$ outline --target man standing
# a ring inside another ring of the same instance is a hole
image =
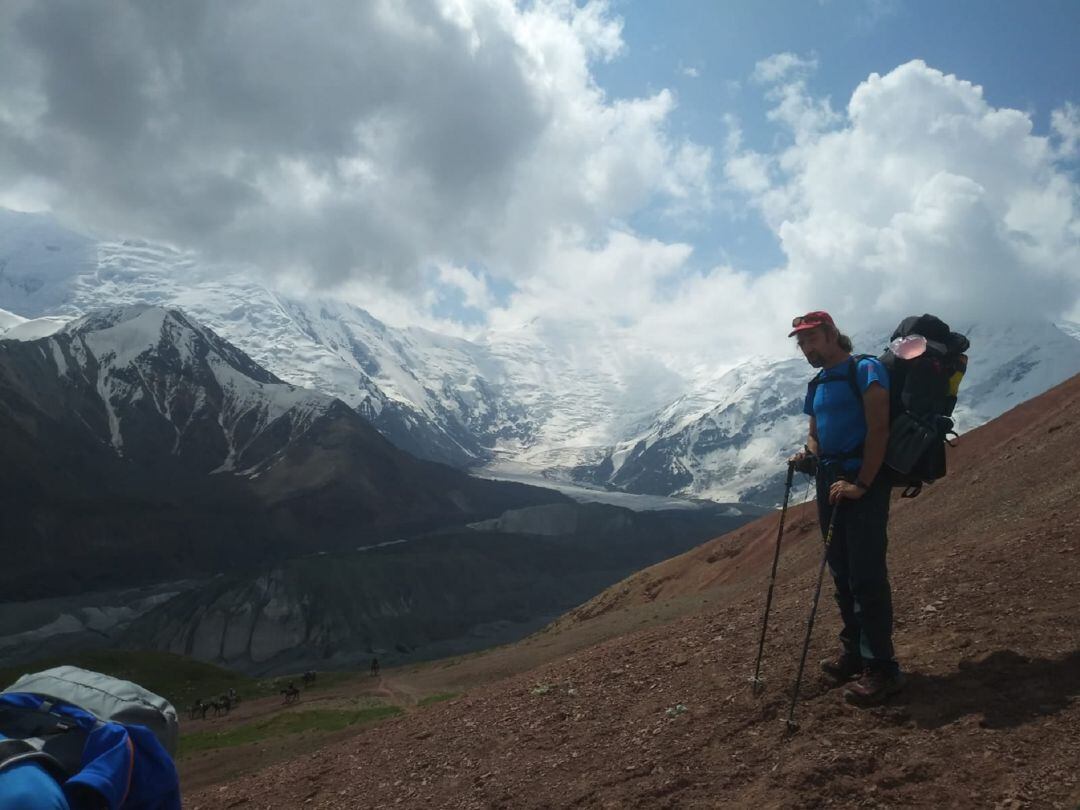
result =
[[[817,459],[817,497],[819,521],[824,534],[834,509],[838,510],[827,558],[843,623],[840,655],[821,662],[822,670],[840,684],[858,678],[844,690],[846,700],[859,705],[877,704],[904,687],[904,678],[895,659],[892,641],[892,602],[887,570],[887,528],[891,488],[888,472],[882,470],[889,433],[889,380],[887,370],[874,358],[852,358],[852,342],[838,330],[829,314],[818,310],[793,319],[791,334],[811,366],[822,370],[809,385],[803,411],[810,417],[809,438],[804,449],[790,460],[800,466],[811,456]]]

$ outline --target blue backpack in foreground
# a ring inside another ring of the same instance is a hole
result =
[[[69,665],[25,675],[0,694],[0,736],[0,771],[24,762],[37,762],[60,784],[73,810],[92,807],[113,810],[181,810],[179,780],[173,760],[179,728],[176,712],[167,700],[133,683]]]

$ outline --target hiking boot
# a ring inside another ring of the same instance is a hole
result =
[[[820,662],[821,671],[838,683],[844,683],[863,674],[864,667],[862,659],[844,652],[833,658],[825,659]]]
[[[880,704],[888,698],[903,689],[906,683],[906,677],[900,672],[889,674],[881,670],[867,670],[859,680],[847,687],[844,691],[844,697],[847,702],[861,706],[868,706]]]

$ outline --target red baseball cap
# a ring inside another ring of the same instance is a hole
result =
[[[792,321],[793,328],[788,337],[794,336],[799,332],[815,328],[824,325],[836,328],[832,318],[826,311],[813,311],[804,315],[795,317]]]

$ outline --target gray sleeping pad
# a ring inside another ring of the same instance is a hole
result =
[[[100,719],[131,725],[142,725],[152,731],[170,755],[175,757],[179,730],[177,713],[169,701],[134,683],[74,666],[61,666],[47,670],[24,675],[2,692],[20,692],[31,693],[77,705]]]

